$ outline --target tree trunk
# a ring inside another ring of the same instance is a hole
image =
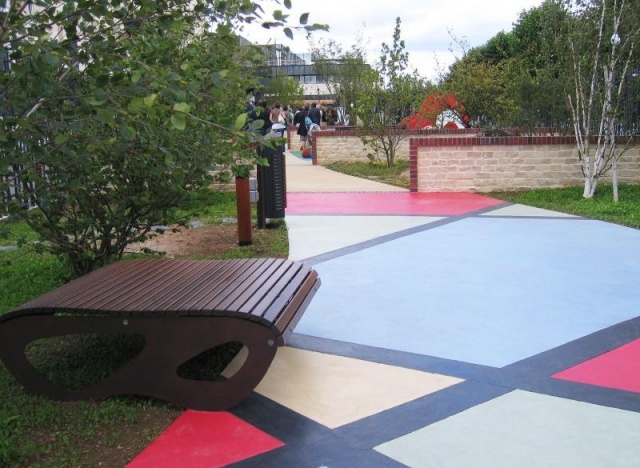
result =
[[[619,199],[618,181],[617,166],[617,162],[615,158],[612,163],[612,179],[613,197],[613,201],[618,203]]]
[[[598,178],[594,176],[585,176],[584,182],[584,186],[583,197],[588,199],[593,198],[597,187],[598,182]]]

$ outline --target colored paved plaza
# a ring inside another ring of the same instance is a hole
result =
[[[288,154],[288,204],[286,217],[290,241],[290,258],[309,261],[319,273],[323,284],[296,328],[288,347],[280,348],[273,365],[252,396],[225,413],[186,412],[131,463],[130,467],[386,467],[638,467],[640,458],[640,230],[499,201],[475,194],[414,194],[366,180],[339,175]]]

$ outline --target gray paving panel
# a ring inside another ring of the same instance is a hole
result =
[[[527,217],[543,217],[576,218],[576,216],[559,212],[523,205],[519,204],[515,204],[506,207],[497,209],[483,214],[482,216],[504,216]]]
[[[514,467],[567,468],[571,467],[590,468],[634,468],[640,465],[640,414],[601,406],[522,391],[516,391],[474,407],[405,436],[378,446],[376,450],[408,466],[430,468],[510,468]]]

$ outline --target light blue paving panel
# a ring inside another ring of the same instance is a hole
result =
[[[315,265],[323,284],[295,330],[302,334],[498,367],[518,361],[638,315],[640,298],[640,231],[591,220],[468,218]]]
[[[377,447],[378,451],[410,467],[457,468],[536,467],[545,468],[567,468],[571,467],[590,468],[628,468],[640,466],[640,414],[621,410],[521,391],[516,391],[468,410],[403,437]]]

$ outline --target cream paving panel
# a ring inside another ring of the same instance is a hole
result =
[[[289,237],[289,258],[295,260],[302,260],[370,240],[411,228],[428,224],[443,219],[438,217],[394,216],[297,216],[287,215],[286,220]]]
[[[255,390],[259,393],[329,428],[336,428],[394,407],[461,382],[461,379],[348,358],[330,355],[287,347],[281,347],[265,377]]]
[[[459,468],[529,467],[534,468],[628,468],[640,466],[640,414],[613,408],[518,390],[474,407],[400,438],[378,446],[374,449],[410,467]]]
[[[408,192],[408,190],[362,178],[355,177],[329,170],[321,166],[314,166],[308,165],[304,166],[287,164],[286,173],[286,184],[287,192]]]
[[[570,218],[576,218],[577,216],[539,208],[518,204],[516,204],[482,214],[481,216],[503,216],[526,217],[547,217]]]

